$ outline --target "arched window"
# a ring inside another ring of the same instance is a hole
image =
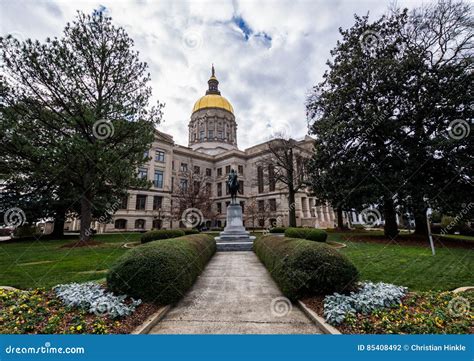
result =
[[[115,227],[117,229],[126,229],[127,224],[127,220],[123,219],[119,219],[115,220],[114,228]]]
[[[135,222],[135,229],[144,229],[145,227],[145,220],[143,219],[137,219]]]

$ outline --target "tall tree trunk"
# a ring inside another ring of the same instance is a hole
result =
[[[57,209],[55,213],[53,231],[51,235],[54,237],[61,238],[64,236],[64,228],[66,211],[63,209]]]
[[[423,210],[415,210],[414,213],[415,225],[415,229],[414,234],[421,235],[426,235],[428,234],[426,218],[426,209],[421,209]]]
[[[420,235],[428,235],[426,216],[427,207],[422,197],[416,196],[411,198],[414,200],[413,205],[413,212],[415,223],[415,234]]]
[[[384,233],[386,237],[390,237],[392,238],[398,235],[399,231],[396,219],[396,213],[393,200],[390,196],[384,197],[384,219],[385,217]]]
[[[337,216],[337,228],[341,230],[346,228],[343,221],[343,213],[342,206],[341,208],[340,206],[336,208]]]
[[[90,227],[92,215],[92,210],[90,196],[90,192],[86,192],[82,195],[81,202],[81,212],[80,235],[80,242],[85,242],[89,241],[90,237]]]
[[[297,226],[296,219],[296,214],[295,197],[295,193],[294,191],[290,186],[289,191],[288,197],[289,215],[289,226],[291,227],[295,227]]]

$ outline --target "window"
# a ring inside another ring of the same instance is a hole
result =
[[[205,136],[205,132],[206,131],[202,130],[200,132],[200,140],[203,140]]]
[[[238,165],[238,173],[241,175],[243,175],[243,166],[242,165]]]
[[[225,181],[226,189],[226,195],[229,195],[230,193],[230,188],[228,183],[226,182]]]
[[[149,171],[145,168],[139,168],[138,173],[138,178],[141,179],[147,179],[147,171]]]
[[[222,168],[218,168],[217,171],[217,176],[222,176]]]
[[[244,181],[240,180],[237,182],[239,182],[239,186],[238,191],[239,194],[244,194]]]
[[[220,196],[218,197],[222,196],[222,183],[217,183],[217,196]]]
[[[223,134],[222,130],[219,130],[217,133],[217,135],[218,139],[222,139],[223,138]]]
[[[265,203],[264,200],[258,200],[258,212],[264,212],[265,207]]]
[[[187,163],[181,163],[181,164],[180,168],[181,172],[187,172],[188,168],[188,167]]]
[[[136,198],[136,210],[145,210],[146,204],[146,200],[147,196],[145,195],[137,195]]]
[[[206,168],[206,176],[211,177],[212,175],[212,169],[210,168]]]
[[[186,179],[180,179],[180,186],[181,190],[186,191],[187,191],[188,185],[188,180]]]
[[[212,184],[210,183],[206,183],[206,193],[210,198],[212,195]]]
[[[231,166],[229,164],[228,166],[226,166],[225,170],[227,175],[228,174],[229,174],[231,170]]]
[[[121,201],[120,208],[121,209],[127,209],[128,205],[128,195],[125,195],[122,199]]]
[[[145,227],[145,220],[143,219],[137,219],[135,222],[135,228],[138,229],[144,229]]]
[[[209,130],[208,133],[208,138],[213,139],[214,138],[214,134],[213,130]]]
[[[153,201],[153,210],[157,210],[162,208],[162,203],[163,197],[161,196],[154,196]]]
[[[126,229],[127,224],[127,220],[123,219],[119,219],[115,220],[114,228],[115,227],[117,229]]]
[[[155,157],[155,161],[160,162],[164,162],[165,160],[165,152],[161,150],[156,150]]]
[[[269,203],[270,211],[275,212],[277,209],[276,204],[276,199],[269,199]]]
[[[258,193],[263,193],[264,189],[263,176],[263,168],[260,166],[258,166],[257,169],[257,177],[258,189]]]
[[[275,179],[274,166],[270,164],[268,167],[269,186],[269,191],[275,191]]]
[[[198,166],[194,166],[194,173],[196,174],[200,174],[200,167]]]
[[[175,163],[173,159],[172,164],[172,170],[175,170]]]
[[[163,188],[163,171],[159,170],[156,170],[154,174],[154,186],[157,188]]]
[[[163,223],[161,219],[154,219],[152,223],[152,228],[155,229],[161,229],[162,227],[162,223]]]
[[[245,206],[245,202],[244,201],[240,201],[240,205],[242,209],[242,214],[244,214]]]
[[[144,158],[148,158],[149,156],[149,151],[145,151],[144,154]]]
[[[222,205],[220,202],[216,204],[217,206],[217,213],[220,214],[222,213]]]
[[[172,177],[171,180],[171,192],[175,191],[174,190],[174,177]]]

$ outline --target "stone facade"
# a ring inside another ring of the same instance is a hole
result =
[[[140,169],[139,175],[153,182],[153,186],[146,190],[129,189],[127,200],[118,206],[111,223],[105,225],[96,223],[92,226],[100,232],[131,231],[149,230],[153,228],[176,228],[184,225],[172,210],[175,188],[185,173],[193,169],[206,174],[211,188],[210,196],[214,217],[203,220],[208,227],[224,227],[226,218],[226,207],[231,202],[226,187],[227,176],[232,168],[237,171],[242,187],[237,199],[243,205],[244,215],[244,226],[249,227],[268,227],[272,224],[288,226],[288,195],[283,184],[270,188],[269,184],[259,184],[257,167],[261,166],[262,158],[268,155],[268,143],[263,143],[241,151],[237,146],[237,126],[232,106],[220,93],[213,69],[206,95],[199,99],[194,106],[189,125],[188,147],[176,144],[170,135],[157,131],[148,155],[152,159]],[[298,226],[333,228],[335,221],[335,215],[332,208],[325,204],[321,204],[307,191],[297,192],[295,208]],[[297,148],[310,155],[313,146],[312,138],[306,137],[297,142]],[[255,204],[257,208],[266,210],[264,212],[248,214],[249,203]],[[78,229],[79,221],[67,225],[71,230]]]

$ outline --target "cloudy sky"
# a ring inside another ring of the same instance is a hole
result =
[[[176,1],[147,0],[131,1],[40,1],[0,0],[0,31],[2,35],[10,33],[17,37],[43,40],[47,37],[59,36],[66,23],[74,18],[76,10],[91,12],[102,7],[116,24],[124,27],[134,40],[143,60],[150,65],[154,98],[166,103],[163,122],[158,128],[172,135],[177,143],[187,145],[187,126],[194,102],[206,91],[211,65],[214,62],[222,93],[233,105],[238,125],[238,144],[241,149],[263,142],[273,133],[287,132],[296,137],[303,137],[307,131],[304,103],[308,91],[315,84],[321,81],[329,54],[339,37],[338,27],[351,27],[354,12],[360,15],[370,14],[372,19],[386,12],[389,1],[373,0],[263,1],[259,0],[233,1]],[[420,4],[422,0],[403,0],[396,3],[400,6],[411,8]]]

